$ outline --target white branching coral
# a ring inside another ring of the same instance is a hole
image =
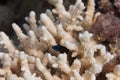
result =
[[[28,24],[24,24],[23,26],[25,29],[27,34],[23,33],[23,32],[17,24],[13,23],[12,26],[14,30],[18,37],[19,42],[20,40],[20,45],[16,46],[15,46],[9,38],[4,32],[0,32],[0,43],[3,47],[7,49],[7,53],[3,52],[0,52],[1,67],[0,70],[0,79],[3,80],[56,80],[96,80],[96,76],[102,71],[104,65],[112,59],[114,58],[114,55],[107,51],[105,46],[101,44],[99,44],[91,37],[95,34],[90,33],[85,29],[83,28],[91,26],[95,19],[97,14],[93,13],[95,12],[95,4],[94,0],[88,0],[87,12],[86,10],[85,12],[85,7],[83,2],[80,0],[76,0],[75,4],[70,6],[68,12],[65,8],[63,4],[63,0],[48,0],[49,3],[53,5],[56,8],[51,11],[52,10],[48,10],[44,13],[40,14],[40,18],[39,23],[40,25],[37,23],[35,15],[36,15],[34,11],[31,11],[28,17],[25,18]],[[106,74],[106,76],[109,80],[119,78],[119,66],[116,66],[113,72],[114,73]],[[57,49],[52,49],[53,46],[57,46]],[[61,51],[57,50],[62,47]],[[114,76],[111,79],[110,75]]]
[[[113,72],[108,73],[106,74],[107,80],[120,80],[120,65],[116,65],[114,68]]]

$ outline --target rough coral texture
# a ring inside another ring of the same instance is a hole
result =
[[[90,0],[88,1],[88,5],[86,10],[85,12],[85,7],[83,2],[80,0],[76,0],[76,4],[70,6],[68,11],[66,10],[63,4],[63,0],[48,0],[49,3],[53,5],[56,8],[51,11],[52,10],[48,10],[44,13],[40,14],[40,16],[39,25],[37,22],[35,16],[36,15],[34,11],[31,11],[28,17],[25,18],[28,24],[24,24],[23,26],[28,34],[23,33],[23,32],[17,24],[13,23],[12,26],[14,30],[18,37],[19,42],[20,40],[20,45],[16,46],[15,46],[9,38],[4,32],[0,32],[0,43],[3,47],[7,49],[7,52],[0,52],[0,58],[2,66],[1,65],[0,72],[0,79],[3,80],[96,80],[98,75],[102,72],[104,65],[109,62],[116,57],[116,54],[108,51],[105,45],[98,43],[95,39],[94,41],[93,35],[95,35],[86,30],[84,30],[92,26],[93,22],[96,21],[97,15],[94,10],[95,6],[94,0]],[[107,80],[116,79],[120,79],[119,76],[119,72],[120,70],[119,65],[116,65],[113,72],[105,74],[107,79]],[[61,53],[52,49],[53,48],[51,47],[56,45],[60,45],[68,49],[68,52],[64,51],[61,51],[64,53]]]
[[[120,15],[120,0],[98,0],[97,2],[99,6],[97,7],[99,7],[99,11],[101,11],[103,13],[108,13],[113,14],[119,17],[120,17],[119,13]]]
[[[103,14],[98,17],[97,18],[96,22],[94,23],[92,28],[91,31],[91,32],[95,33],[95,38],[102,41],[106,41],[104,40],[111,42],[117,40],[117,39],[120,35],[120,19],[119,18],[114,16],[114,15],[107,14]]]

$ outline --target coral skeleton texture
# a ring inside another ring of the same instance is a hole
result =
[[[40,14],[40,19],[37,23],[35,11],[31,11],[28,17],[25,18],[28,24],[24,24],[23,26],[27,33],[27,34],[23,33],[23,32],[17,24],[13,23],[12,26],[14,30],[17,35],[19,42],[20,40],[20,45],[15,46],[11,40],[9,38],[4,32],[0,32],[0,44],[7,50],[6,54],[5,52],[0,52],[0,58],[2,66],[0,69],[0,80],[96,80],[97,75],[102,71],[104,65],[114,58],[116,55],[111,53],[107,51],[105,45],[97,43],[93,38],[93,34],[86,30],[86,28],[89,28],[96,19],[99,13],[95,13],[95,1],[93,0],[88,0],[88,5],[86,10],[85,12],[85,7],[83,2],[80,0],[76,0],[75,4],[74,5],[70,5],[69,10],[66,10],[63,4],[63,0],[48,0],[49,3],[53,5],[56,8],[52,10],[47,9],[45,13]],[[106,80],[120,80],[120,65],[116,65],[113,72],[109,73],[106,74]],[[52,49],[53,45],[59,45],[63,46],[69,50],[66,54],[66,52],[61,53]]]

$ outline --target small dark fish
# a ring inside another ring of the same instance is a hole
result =
[[[71,66],[74,60],[75,59],[77,58],[75,57],[71,57],[72,52],[70,50],[63,46],[59,45],[56,45],[52,46],[52,49],[61,53],[66,53],[67,54],[67,58],[69,62],[69,63]]]
[[[63,52],[67,53],[71,51],[70,50],[63,46],[59,45],[56,45],[52,46],[52,49],[56,50],[54,51],[59,51],[61,53],[65,53]]]

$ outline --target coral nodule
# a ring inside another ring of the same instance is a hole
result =
[[[93,0],[88,0],[88,4],[86,8],[81,0],[76,0],[75,4],[69,6],[69,10],[66,10],[63,4],[63,0],[48,0],[49,3],[55,7],[55,8],[51,10],[47,9],[45,13],[41,13],[40,15],[40,19],[37,23],[36,19],[36,15],[34,11],[31,11],[28,17],[25,17],[25,19],[28,24],[24,24],[23,26],[26,31],[27,34],[23,33],[23,32],[19,26],[15,23],[11,24],[20,42],[20,44],[16,46],[13,43],[5,33],[1,31],[0,34],[0,45],[7,50],[6,52],[2,51],[0,53],[1,68],[0,69],[0,80],[96,80],[98,75],[102,72],[104,65],[109,62],[116,57],[116,54],[112,53],[108,51],[105,45],[97,42],[98,41],[93,38],[93,36],[97,34],[97,32],[90,33],[89,30],[92,26],[95,21],[97,25],[97,18],[100,14],[99,12],[95,12],[95,1]],[[120,80],[120,66],[119,64],[114,67],[113,72],[110,72],[105,74],[106,78],[106,80]],[[105,35],[104,39],[109,40],[111,35],[108,35],[112,29],[110,28],[107,33],[103,33],[106,31],[101,31],[102,35]],[[106,25],[102,25],[104,26],[100,26],[101,29],[107,29]],[[113,32],[113,36],[118,33]],[[118,24],[113,24],[113,26],[116,25]],[[112,24],[110,27],[114,28],[112,26]],[[109,17],[109,14],[108,16],[105,17]]]

